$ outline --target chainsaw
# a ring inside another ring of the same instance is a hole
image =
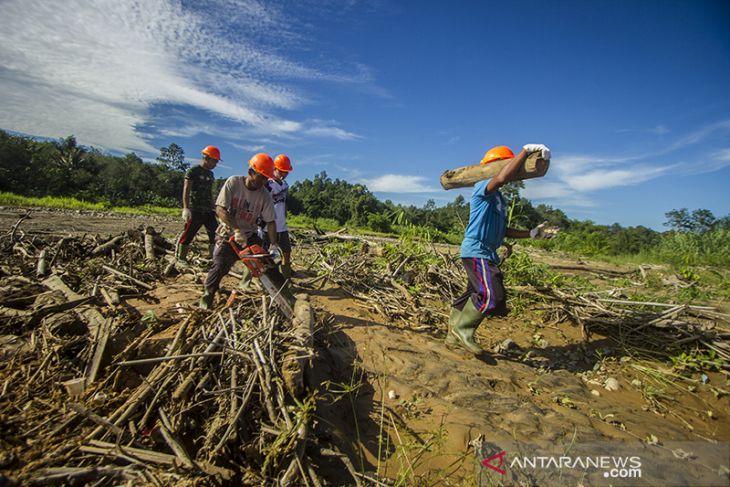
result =
[[[259,279],[264,289],[279,307],[284,314],[290,319],[293,315],[293,307],[295,299],[286,285],[287,281],[278,270],[278,261],[279,256],[270,253],[260,245],[254,244],[242,247],[236,242],[234,236],[230,236],[229,243],[234,252],[250,272],[253,277]]]

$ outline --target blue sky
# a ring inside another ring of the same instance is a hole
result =
[[[730,3],[725,0],[497,1],[297,1],[215,0],[211,1],[129,0],[3,0],[0,6],[0,128],[30,135],[55,138],[74,134],[79,142],[118,154],[132,151],[151,161],[171,142],[182,146],[193,163],[204,145],[218,145],[224,161],[215,172],[219,178],[241,173],[253,152],[288,153],[295,168],[290,181],[309,178],[324,170],[331,177],[364,184],[380,198],[420,206],[432,198],[441,206],[461,193],[441,190],[438,177],[444,170],[478,162],[488,147],[507,144],[516,150],[526,143],[544,143],[552,149],[553,161],[547,177],[525,182],[525,197],[563,209],[571,218],[663,229],[664,213],[674,208],[708,208],[718,217],[730,214]]]

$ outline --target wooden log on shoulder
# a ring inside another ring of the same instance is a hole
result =
[[[457,188],[469,187],[480,181],[489,179],[497,175],[504,167],[510,163],[513,159],[507,159],[496,161],[483,165],[479,164],[466,166],[446,171],[441,175],[440,180],[442,187],[446,190]],[[537,152],[529,155],[513,180],[522,180],[541,177],[545,175],[549,168],[549,161],[543,160]]]

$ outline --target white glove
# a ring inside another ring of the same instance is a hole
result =
[[[534,228],[530,230],[530,237],[537,240],[548,239],[553,237],[559,232],[559,228],[555,227],[546,227],[547,222],[543,222]]]
[[[271,244],[269,247],[269,254],[276,265],[277,264],[281,261],[282,256],[282,252],[280,248],[277,244]]]
[[[183,208],[182,211],[182,219],[186,222],[190,221],[192,217],[192,213],[190,209],[186,208]]]
[[[527,144],[522,147],[529,154],[536,152],[541,152],[541,158],[545,160],[550,160],[551,154],[550,149],[546,146],[542,144]]]
[[[237,244],[242,247],[246,247],[247,245],[247,239],[245,235],[238,229],[236,229],[234,233],[234,239]]]

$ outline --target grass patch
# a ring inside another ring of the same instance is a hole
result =
[[[34,207],[57,208],[75,210],[98,211],[108,211],[116,213],[139,215],[153,215],[176,216],[180,213],[180,208],[168,208],[149,205],[145,205],[136,207],[116,207],[104,202],[90,202],[74,198],[46,196],[44,197],[31,197],[23,196],[8,192],[0,192],[0,206]]]

